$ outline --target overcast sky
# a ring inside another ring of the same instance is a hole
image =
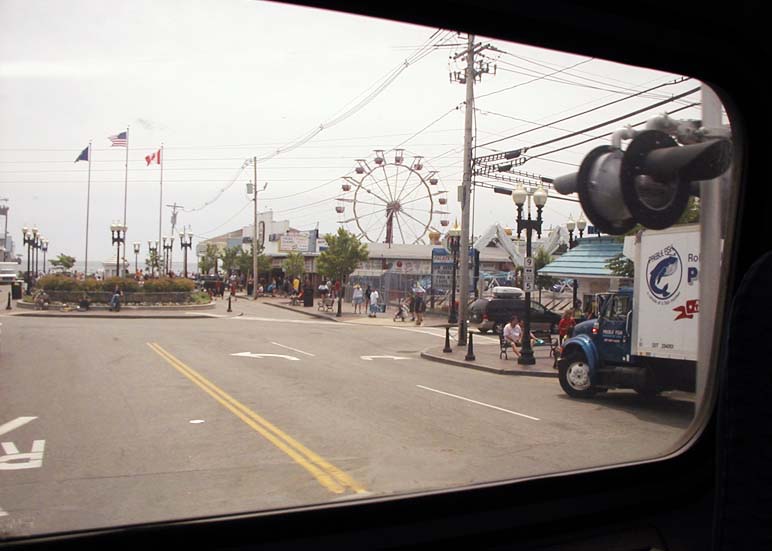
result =
[[[242,168],[246,159],[258,156],[258,182],[269,186],[259,197],[260,211],[269,208],[296,228],[335,232],[341,217],[334,211],[344,175],[352,175],[356,158],[373,159],[373,149],[405,148],[407,160],[421,154],[427,169],[437,170],[441,186],[449,192],[448,215],[436,215],[432,224],[461,215],[455,196],[462,172],[464,86],[449,81],[449,71],[464,66],[449,64],[449,56],[461,51],[466,36],[416,26],[280,4],[243,0],[200,1],[194,0],[74,0],[67,2],[4,0],[0,3],[0,197],[9,199],[9,230],[20,253],[21,226],[37,226],[50,242],[49,259],[63,252],[83,260],[88,162],[72,162],[92,140],[89,262],[112,258],[109,224],[123,218],[125,148],[110,147],[109,136],[129,129],[127,240],[145,242],[158,236],[159,166],[146,166],[144,157],[164,145],[164,203],[184,205],[176,223],[190,226],[198,240],[248,225],[253,217],[244,184],[252,178],[252,167]],[[539,128],[476,150],[478,155],[537,145],[634,111],[700,85],[695,79],[679,82],[549,126],[544,125],[681,78],[675,75],[478,37],[501,51],[486,50],[492,73],[475,86],[477,144]],[[700,100],[697,93],[685,98],[573,138],[529,150],[533,156],[519,170],[550,177],[575,171],[584,155],[595,146],[608,143],[607,137],[556,152],[550,152]],[[494,222],[514,226],[512,200],[478,187],[475,202],[475,234]],[[545,211],[546,225],[565,224],[569,215],[579,216],[579,205],[550,198]],[[415,54],[422,54],[364,106],[357,104]],[[700,119],[699,106],[679,111],[677,118]],[[326,127],[301,147],[291,147],[322,125]],[[163,233],[168,234],[171,209],[163,208]],[[354,106],[361,108],[338,122],[335,118]],[[351,217],[350,204],[343,218]]]

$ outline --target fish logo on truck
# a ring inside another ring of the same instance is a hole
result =
[[[648,260],[647,267],[647,287],[651,297],[654,301],[660,304],[667,304],[676,298],[681,283],[683,264],[680,255],[674,246],[670,245],[651,255]]]

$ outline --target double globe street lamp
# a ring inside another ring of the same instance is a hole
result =
[[[164,276],[168,276],[171,269],[171,252],[173,247],[174,237],[162,236],[162,244],[164,251]]]
[[[127,226],[118,222],[115,222],[110,226],[112,239],[112,244],[116,244],[117,249],[116,266],[116,277],[121,277],[121,244],[125,242],[125,237],[127,229]]]
[[[23,244],[27,246],[27,267],[25,280],[26,282],[26,294],[31,295],[32,277],[31,271],[32,269],[32,260],[33,248],[36,248],[37,238],[38,240],[39,231],[37,227],[31,229],[26,226],[22,228],[23,236]]]
[[[141,246],[141,242],[134,242],[133,244],[133,248],[135,255],[135,277],[137,277],[139,271],[138,268],[138,255],[140,251]]]
[[[536,231],[538,237],[541,238],[542,216],[542,210],[546,203],[548,196],[546,191],[541,185],[534,189],[526,190],[522,184],[518,184],[512,192],[512,198],[517,208],[517,234],[519,238],[522,231],[526,231],[526,264],[524,272],[525,280],[525,297],[526,307],[524,311],[524,330],[522,336],[522,351],[517,364],[526,365],[535,365],[535,360],[530,340],[531,330],[531,291],[535,279],[533,271],[532,246],[532,232]],[[531,216],[531,198],[537,209],[537,215],[535,221]],[[527,199],[527,218],[523,219],[523,209]]]
[[[184,277],[187,278],[188,277],[187,262],[187,257],[188,251],[192,246],[192,234],[187,231],[184,231],[179,233],[180,241],[180,245],[183,250],[184,256]]]
[[[573,233],[576,228],[579,232],[579,239],[581,239],[587,223],[582,214],[581,213],[579,219],[575,222],[572,217],[569,217],[569,221],[565,224],[569,234],[569,250],[573,249],[574,247],[578,245],[578,239],[574,239]],[[578,282],[575,277],[573,280],[573,292],[572,309],[576,311],[577,305],[577,298]]]
[[[159,241],[152,241],[148,240],[148,251],[150,263],[150,267],[152,275],[156,276],[156,270],[158,270],[160,276],[160,270],[158,260]]]

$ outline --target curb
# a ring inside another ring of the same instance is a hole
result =
[[[505,370],[477,364],[465,361],[453,359],[423,351],[419,354],[421,358],[431,361],[483,371],[504,375],[525,376],[548,378],[558,378],[557,372],[554,373],[541,371],[509,370]]]
[[[299,310],[294,307],[276,303],[270,302],[261,302],[263,304],[286,310],[295,312],[303,314],[309,316],[334,322],[344,321],[343,319],[339,320],[325,314],[314,312],[310,312],[302,310]]]
[[[154,314],[122,314],[118,313],[110,314],[92,314],[82,315],[78,312],[67,313],[63,312],[48,313],[26,312],[12,314],[16,317],[62,318],[71,318],[78,317],[82,319],[178,319],[212,319],[211,316],[198,314],[181,315],[175,314],[170,315]]]

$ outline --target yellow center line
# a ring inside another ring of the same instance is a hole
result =
[[[363,493],[367,491],[347,474],[304,446],[231,396],[168,352],[156,343],[147,343],[149,347],[171,365],[244,422],[286,454],[315,477],[322,485],[330,491],[337,494],[343,493],[347,487],[357,493]]]

